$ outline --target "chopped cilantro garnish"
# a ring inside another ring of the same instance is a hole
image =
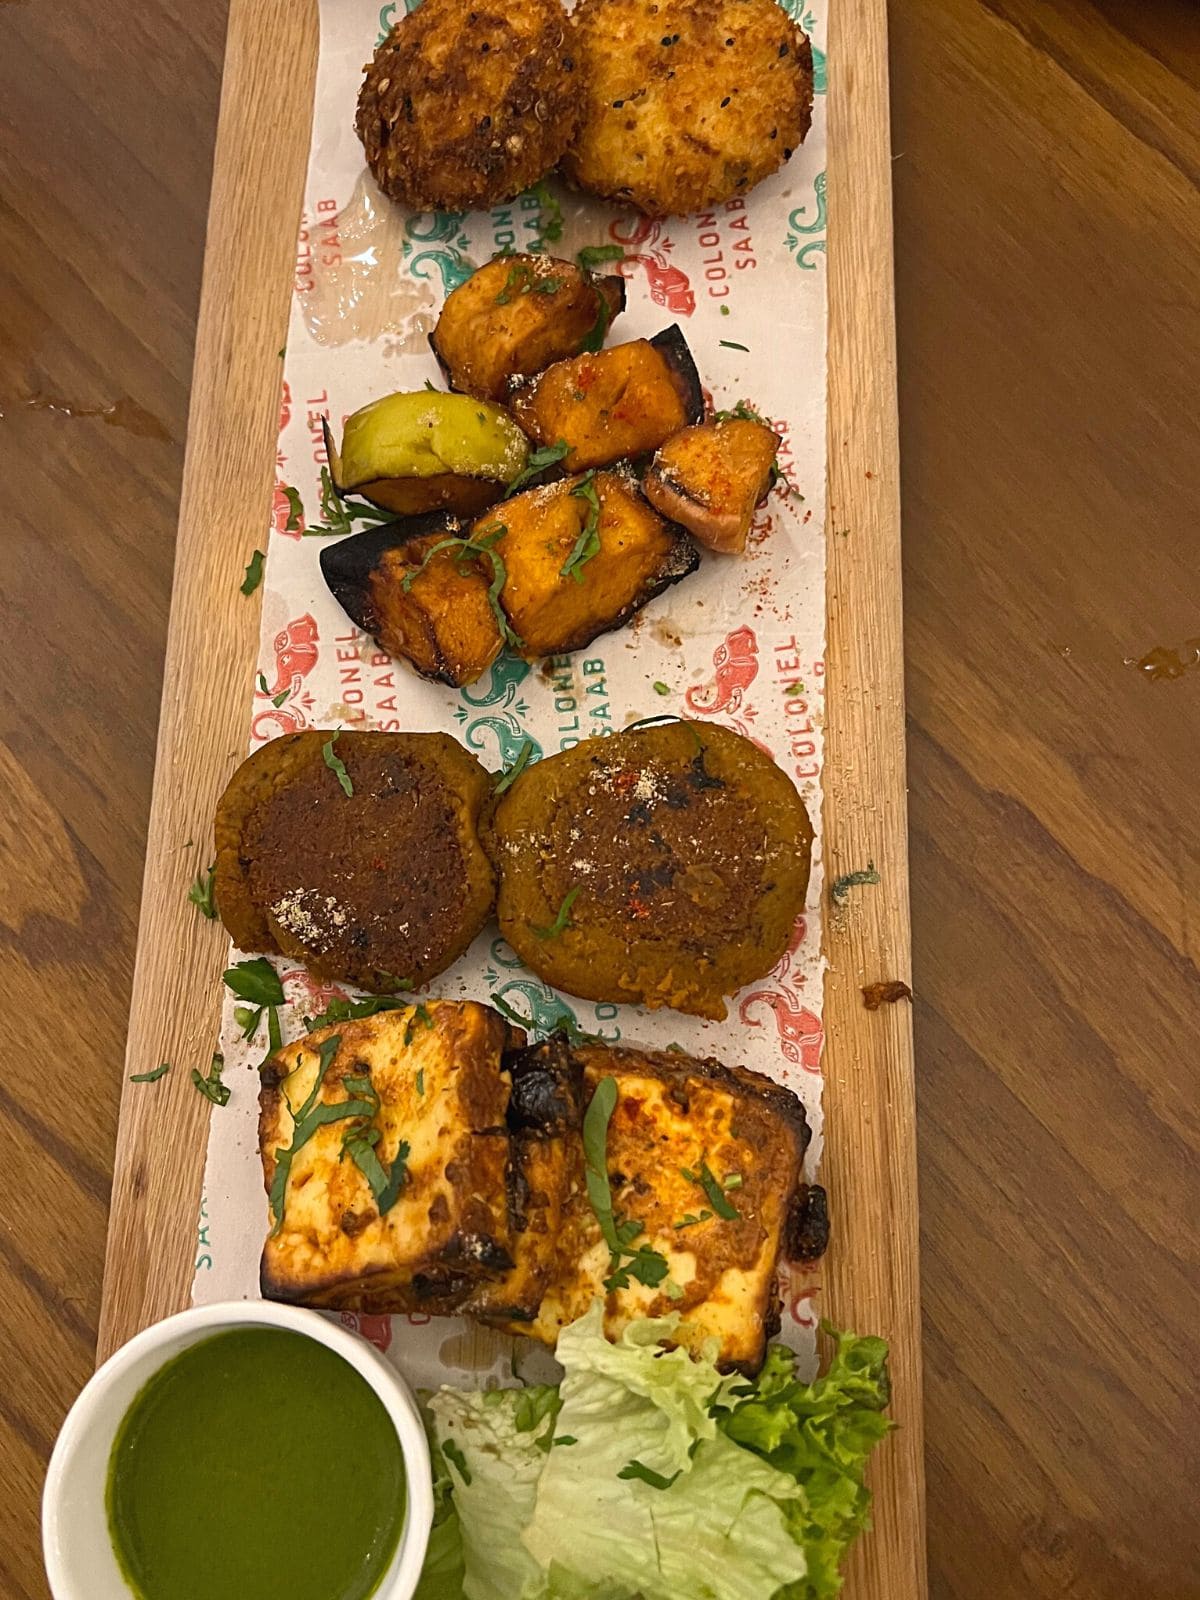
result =
[[[465,555],[490,560],[493,575],[487,597],[502,638],[506,644],[515,649],[521,648],[523,642],[511,627],[500,600],[500,596],[507,578],[505,562],[494,546],[508,532],[504,524],[494,524],[475,538],[453,537],[438,541],[428,552],[419,567],[407,573],[402,582],[402,589],[407,592],[432,559],[442,551],[453,548]]]
[[[652,686],[655,692],[662,696],[666,696],[670,694],[670,688],[666,683],[659,681],[655,681]]]
[[[404,1042],[406,1046],[411,1044],[418,1025],[431,1030],[434,1026],[434,1019],[427,1006],[423,1002],[417,1004],[405,1029]]]
[[[702,1160],[695,1171],[685,1167],[679,1170],[686,1181],[696,1184],[703,1189],[716,1215],[724,1220],[735,1220],[741,1215],[726,1197],[721,1184],[712,1172],[706,1161]]]
[[[557,242],[562,236],[564,227],[562,206],[550,190],[544,178],[529,187],[528,193],[537,199],[542,212],[539,248],[547,242]]]
[[[245,596],[251,595],[258,587],[262,581],[265,556],[263,551],[256,549],[253,554],[249,563],[246,567],[243,581],[240,587],[240,592]]]
[[[605,1288],[611,1290],[627,1287],[632,1277],[650,1288],[656,1286],[668,1275],[668,1262],[660,1252],[644,1244],[634,1251],[629,1248],[644,1230],[642,1224],[632,1219],[620,1219],[614,1212],[607,1166],[607,1130],[619,1096],[616,1080],[605,1076],[598,1084],[584,1116],[582,1134],[585,1157],[585,1180],[588,1198],[610,1253],[610,1275],[605,1281]]]
[[[148,1083],[157,1081],[168,1073],[171,1069],[171,1062],[163,1062],[158,1067],[143,1073],[131,1074],[128,1081],[138,1083]]]
[[[581,269],[591,273],[597,267],[607,262],[623,260],[625,253],[622,246],[615,244],[607,244],[596,246],[585,246],[576,253],[577,262]]]
[[[869,861],[866,869],[862,869],[845,874],[835,879],[831,885],[830,892],[831,898],[836,905],[844,905],[851,889],[863,885],[875,885],[881,882],[880,876],[874,865],[873,861]]]
[[[595,485],[595,471],[590,469],[570,491],[570,496],[581,498],[587,503],[588,513],[570,555],[559,571],[562,576],[571,576],[578,584],[584,581],[583,566],[601,551],[599,528],[601,505]]]
[[[334,999],[323,1012],[313,1018],[305,1018],[305,1031],[314,1032],[331,1024],[360,1019],[380,1012],[405,1007],[409,1002],[387,995],[377,995],[358,1000]]]
[[[298,491],[292,486],[284,484],[282,487],[284,495],[289,507],[289,512],[285,524],[285,530],[290,532],[301,530],[304,520],[304,511],[302,502]]]
[[[719,343],[721,347],[729,348],[748,353],[748,347],[738,342],[726,340],[720,340]]]
[[[191,1080],[196,1089],[209,1100],[219,1106],[225,1106],[230,1098],[231,1091],[221,1080],[224,1064],[224,1056],[219,1053],[213,1053],[209,1072],[206,1077],[200,1073],[199,1069],[193,1068],[191,1074]]]
[[[526,738],[514,761],[498,776],[493,787],[493,794],[497,796],[506,792],[528,764],[534,748],[534,740]]]
[[[424,1068],[418,1070],[415,1079],[415,1087],[418,1096],[423,1096],[425,1091],[425,1081]]]
[[[566,441],[560,439],[555,444],[538,448],[531,453],[524,468],[506,489],[503,499],[508,499],[522,489],[526,483],[545,470],[561,461],[569,453],[570,447]]]
[[[336,754],[334,747],[340,735],[340,730],[332,735],[322,746],[322,753],[325,765],[335,774],[346,796],[351,797],[354,792],[353,784],[344,764]]]
[[[215,864],[198,874],[188,892],[188,901],[195,905],[204,917],[209,920],[215,920],[217,912],[214,900]]]
[[[667,1478],[647,1467],[635,1458],[619,1471],[617,1475],[619,1479],[640,1481],[658,1490],[668,1490],[681,1474],[681,1468]]]
[[[713,1212],[703,1208],[698,1215],[688,1213],[673,1224],[673,1228],[677,1231],[696,1225],[711,1219]]]
[[[567,892],[552,923],[545,927],[534,927],[533,931],[540,940],[547,940],[559,937],[571,924],[569,912],[580,890],[576,887]]]

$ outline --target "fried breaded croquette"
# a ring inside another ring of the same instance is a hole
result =
[[[564,157],[562,171],[581,188],[606,198],[630,203],[650,215],[686,214],[743,195],[782,165],[806,136],[811,122],[813,86],[811,45],[803,32],[773,0],[582,0],[574,14],[585,112],[579,134]]]
[[[359,96],[356,125],[370,169],[383,192],[417,211],[486,209],[516,196],[554,167],[576,133],[581,110],[574,25],[557,0],[511,0],[503,9],[473,0],[424,0],[418,9],[400,18],[369,64]]]

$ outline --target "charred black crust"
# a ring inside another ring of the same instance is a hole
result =
[[[447,512],[432,512],[398,519],[350,535],[334,544],[325,545],[320,552],[320,564],[323,578],[335,599],[358,626],[374,636],[379,624],[371,589],[371,578],[383,555],[390,550],[401,548],[410,541],[430,535],[454,537],[460,533],[462,525],[459,519]]]
[[[544,1137],[560,1135],[578,1128],[581,1124],[584,1091],[582,1066],[575,1060],[566,1039],[553,1037],[506,1057],[504,1063],[511,1075],[512,1085],[508,1113],[509,1126],[514,1130],[532,1132]]]
[[[649,342],[663,357],[672,375],[684,406],[688,423],[699,423],[703,418],[705,408],[703,390],[697,367],[685,337],[678,324],[673,324],[654,336]]]
[[[449,1265],[501,1274],[513,1270],[514,1262],[508,1251],[493,1238],[487,1234],[457,1232],[453,1235],[439,1253],[440,1259]]]
[[[608,274],[594,279],[595,286],[607,304],[609,325],[626,310],[627,286],[625,278],[618,274]]]
[[[792,1200],[784,1232],[784,1255],[793,1261],[807,1261],[817,1259],[825,1253],[829,1242],[830,1224],[826,1191],[819,1185],[800,1185]]]

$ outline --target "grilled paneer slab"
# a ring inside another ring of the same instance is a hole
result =
[[[502,1055],[525,1040],[491,1009],[478,1003],[430,1001],[320,1030],[275,1053],[263,1067],[258,1140],[273,1224],[261,1258],[261,1286],[264,1297],[309,1305],[376,1312],[449,1310],[512,1267],[515,1242],[509,1198],[509,1139],[506,1120],[511,1082]],[[381,1176],[395,1192],[376,1194]]]
[[[533,374],[587,347],[597,349],[613,319],[625,308],[625,281],[617,274],[596,278],[575,263],[541,255],[520,254],[497,257],[480,268],[448,295],[429,341],[452,389],[486,400],[504,401],[512,377]]]
[[[674,722],[589,740],[523,769],[485,820],[482,837],[500,876],[496,918],[507,941],[536,975],[556,987],[596,1001],[664,1006],[719,1020],[726,1015],[724,998],[770,971],[784,953],[805,903],[813,832],[802,801],[788,775],[748,739],[710,722]]]
[[[564,441],[569,447],[563,465],[574,472],[653,452],[677,431],[703,416],[703,394],[694,361],[679,326],[673,325],[650,340],[638,340],[556,362],[530,381],[514,385],[510,407],[524,431],[544,447]]]
[[[791,1091],[747,1070],[681,1054],[549,1042],[526,1051],[527,1061],[564,1052],[582,1076],[584,1101],[590,1103],[602,1079],[613,1078],[617,1092],[604,1140],[604,1160],[615,1226],[635,1229],[623,1254],[614,1257],[584,1181],[585,1154],[579,1134],[563,1132],[570,1185],[558,1231],[554,1274],[534,1319],[510,1320],[509,1326],[553,1347],[561,1327],[583,1313],[598,1295],[605,1300],[605,1333],[615,1338],[634,1317],[682,1313],[681,1338],[691,1346],[716,1339],[721,1367],[755,1371],[779,1322],[777,1275],[781,1256],[818,1254],[823,1247],[823,1192],[803,1182],[802,1165],[810,1134],[802,1105]],[[642,1265],[629,1270],[636,1251]]]
[[[241,950],[281,952],[306,965],[313,976],[346,981],[376,992],[391,992],[406,983],[417,987],[457,959],[481,929],[492,907],[496,879],[476,833],[480,812],[489,791],[489,775],[479,762],[447,734],[308,731],[273,740],[253,753],[234,773],[217,807],[215,899],[225,927]]]
[[[681,525],[706,547],[720,552],[743,552],[756,508],[770,487],[780,436],[762,422],[748,418],[717,419],[681,430],[658,450],[643,480],[643,493],[658,510]]]

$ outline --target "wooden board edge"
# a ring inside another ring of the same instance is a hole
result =
[[[246,715],[258,638],[260,594],[245,598],[238,588],[252,551],[266,544],[284,345],[310,128],[318,32],[315,0],[233,0],[230,10],[196,347],[154,780],[109,1221],[97,1358],[103,1359],[137,1331],[189,1304],[208,1116],[220,1114],[192,1087],[191,1069],[207,1070],[216,1039],[227,937],[218,923],[206,922],[185,897],[197,862],[210,860],[214,806],[234,763],[246,753]],[[128,1075],[170,1060],[173,1071],[154,1084],[130,1084]],[[280,71],[281,43],[289,66]]]
[[[829,337],[826,744],[823,786],[826,893],[825,1078],[826,1143],[822,1179],[829,1191],[833,1230],[826,1271],[829,1310],[839,1324],[888,1338],[896,1430],[871,1465],[875,1526],[847,1562],[846,1600],[922,1600],[927,1595],[914,1064],[910,1005],[905,1001],[867,1012],[860,986],[882,980],[911,981],[899,472],[886,0],[831,0],[829,51]],[[852,889],[840,910],[827,893],[835,879],[873,864],[881,881]]]
[[[317,35],[315,4],[284,0],[232,0],[219,124],[139,937],[125,1075],[171,1059],[176,1070],[155,1085],[123,1085],[98,1352],[103,1359],[139,1329],[187,1304],[209,1107],[188,1081],[212,1050],[226,938],[185,901],[194,855],[184,845],[209,840],[213,805],[234,760],[241,755],[259,606],[237,592],[241,568],[264,538],[292,255],[305,166]],[[875,860],[882,882],[857,894],[827,930],[826,1166],[836,1229],[826,1277],[838,1320],[890,1337],[898,1430],[873,1469],[877,1527],[854,1554],[846,1594],[862,1600],[921,1600],[925,1585],[913,1061],[907,1006],[864,1012],[859,984],[909,974],[898,470],[885,7],[882,0],[836,0],[831,8],[829,546],[825,807],[827,880]],[[198,725],[212,732],[197,750],[182,734]],[[288,50],[289,73],[277,71],[281,45]]]

